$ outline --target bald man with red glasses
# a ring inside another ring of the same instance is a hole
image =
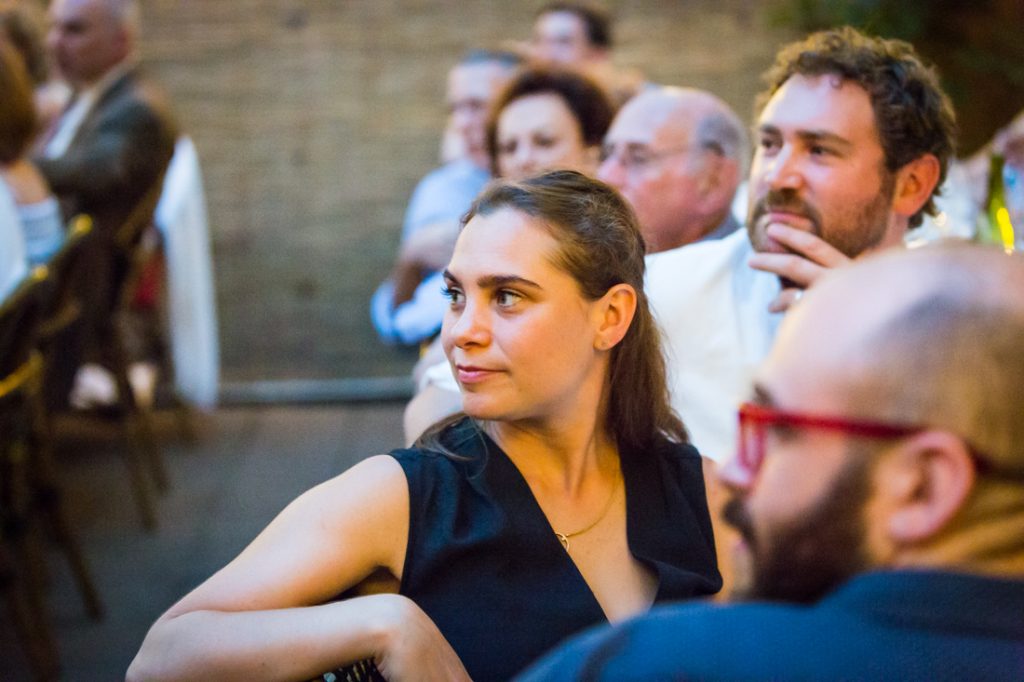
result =
[[[731,497],[724,515],[741,536],[734,546],[737,583],[732,593],[752,602],[727,606],[695,605],[658,609],[626,625],[586,635],[537,665],[525,679],[763,679],[1024,680],[1024,477],[1024,296],[1024,259],[990,248],[960,245],[887,252],[828,274],[787,314],[774,349],[755,374],[753,394],[740,409],[737,455],[718,472]]]

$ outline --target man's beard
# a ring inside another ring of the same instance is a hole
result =
[[[895,184],[895,174],[883,169],[879,191],[871,202],[857,209],[849,208],[833,213],[833,224],[825,224],[823,215],[816,207],[806,202],[792,189],[769,190],[766,194],[751,205],[747,222],[748,235],[755,250],[761,253],[767,249],[769,240],[765,233],[766,226],[759,223],[762,216],[773,210],[789,212],[803,217],[811,223],[810,233],[823,239],[846,256],[853,258],[878,245],[886,235]]]
[[[757,535],[746,507],[741,497],[732,497],[723,510],[724,519],[741,533],[751,554],[751,579],[748,588],[733,595],[740,599],[757,599],[803,603],[814,602],[871,565],[866,545],[865,525],[862,516],[870,494],[871,458],[857,452],[836,476],[832,485],[812,508],[787,524],[766,528],[761,536]]]

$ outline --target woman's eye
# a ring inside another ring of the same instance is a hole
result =
[[[456,288],[448,286],[442,287],[442,294],[449,299],[450,303],[454,306],[461,303],[462,299],[462,292]]]
[[[519,294],[513,291],[505,290],[501,290],[497,292],[495,299],[498,306],[505,308],[512,307],[523,298]]]
[[[516,148],[516,144],[513,142],[506,142],[498,145],[498,153],[501,155],[511,155],[515,153]]]
[[[556,138],[550,137],[539,137],[535,139],[535,146],[542,148],[550,148],[556,145],[558,141]]]
[[[827,156],[832,155],[833,151],[829,148],[821,145],[812,145],[809,151],[812,156]]]

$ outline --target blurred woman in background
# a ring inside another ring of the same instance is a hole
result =
[[[64,231],[60,208],[45,179],[27,155],[39,128],[32,93],[32,86],[21,57],[12,47],[0,40],[0,108],[0,183],[16,204],[19,224],[24,237],[28,260],[32,264],[45,263],[59,248],[63,241]]]

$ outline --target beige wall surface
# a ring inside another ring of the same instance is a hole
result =
[[[536,3],[492,0],[143,0],[143,61],[172,95],[181,124],[196,140],[204,170],[214,249],[224,377],[229,380],[360,377],[404,374],[416,355],[378,344],[368,319],[367,300],[389,268],[406,202],[417,180],[434,166],[445,113],[442,100],[446,71],[463,50],[527,37]],[[641,69],[651,81],[707,88],[723,97],[747,120],[761,73],[779,44],[790,36],[765,26],[762,0],[636,0],[607,4],[616,15],[617,64]]]

